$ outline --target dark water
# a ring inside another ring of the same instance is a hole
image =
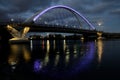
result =
[[[0,43],[0,80],[74,80],[72,79],[77,80],[83,79],[81,80],[90,79],[96,79],[94,80],[103,79],[112,79],[114,80],[119,78],[120,74],[120,40],[105,40],[89,41],[83,42],[85,41],[75,40],[31,40],[29,44],[14,44],[4,43]]]

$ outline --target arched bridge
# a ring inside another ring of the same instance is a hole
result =
[[[81,19],[81,21],[85,21],[92,30],[95,30],[95,28],[82,14],[75,10],[67,6],[59,5],[57,6],[53,6],[46,9],[41,12],[38,12],[34,15],[25,21],[24,23],[30,23],[35,24],[37,21],[38,20],[40,19],[41,21],[41,17],[46,18],[47,16],[47,19],[50,19],[50,21],[46,21],[44,18],[43,22],[44,20],[45,22],[41,24],[47,24],[58,25],[58,23],[60,27],[62,25],[65,26],[65,25],[62,24],[67,23],[66,25],[70,26],[67,24],[70,24],[70,21],[73,21],[71,23],[76,21],[78,25],[77,24],[78,27],[73,26],[70,28],[74,28],[72,27],[76,28],[80,28],[81,27],[83,22],[80,22],[80,17]],[[60,10],[56,10],[58,9],[64,9],[65,12],[63,12],[60,14],[57,13],[60,13]],[[52,11],[56,11],[56,13],[46,14],[51,12],[48,12],[50,11],[54,12]],[[57,14],[58,14],[59,15],[54,15]],[[72,15],[73,16],[70,15],[71,13]],[[64,23],[59,23],[61,22],[62,22]],[[69,15],[64,15],[67,14]],[[53,17],[50,17],[51,16]],[[51,20],[52,19],[52,22]],[[69,20],[70,19],[72,20]]]
[[[67,6],[59,5],[57,6],[53,6],[46,9],[41,12],[40,11],[38,12],[34,15],[28,19],[22,24],[21,24],[17,27],[14,28],[20,28],[20,26],[24,27],[28,26],[26,27],[30,27],[30,31],[37,32],[55,32],[70,33],[74,33],[81,34],[86,37],[93,36],[97,36],[97,32],[95,28],[90,22],[90,20],[89,22],[87,18],[86,20],[86,16],[85,18],[82,14],[75,10]]]

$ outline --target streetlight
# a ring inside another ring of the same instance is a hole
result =
[[[100,22],[98,22],[98,25],[101,26],[103,24]]]
[[[43,23],[48,24],[46,21]]]
[[[11,18],[11,22],[15,21],[13,20],[15,19]]]
[[[97,29],[101,30],[102,30],[102,27],[103,22],[102,21],[98,21],[98,23],[97,23],[99,28]],[[101,28],[101,29],[100,29],[100,28]]]

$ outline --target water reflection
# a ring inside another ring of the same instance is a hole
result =
[[[91,67],[92,61],[93,63],[95,59],[96,61],[95,54],[95,43],[94,41],[88,42],[82,42],[79,40],[31,40],[30,45],[20,44],[12,44],[10,45],[10,49],[7,61],[10,66],[11,66],[12,72],[14,72],[14,74],[18,73],[18,75],[21,74],[19,75],[23,74],[24,76],[30,74],[33,76],[33,74],[36,75],[40,76],[41,74],[45,76],[47,75],[47,77],[50,76],[58,78],[67,78],[72,77],[75,75],[83,72],[90,69]],[[39,77],[38,80],[40,79]]]
[[[49,60],[49,56],[50,44],[49,40],[47,40],[46,47],[47,50],[46,53],[44,61],[45,66],[48,64]]]
[[[8,57],[8,61],[9,65],[14,66],[13,69],[15,69],[15,65],[16,65],[22,61],[27,62],[29,62],[31,58],[30,52],[27,46],[22,44],[17,45],[19,44],[11,44],[10,47],[10,55]]]
[[[58,77],[58,75],[63,77],[64,76],[68,76],[76,74],[89,68],[91,63],[91,62],[95,60],[95,43],[93,42],[88,42],[84,43],[79,40],[45,40],[44,43],[44,47],[46,47],[45,51],[44,49],[43,51],[42,48],[40,52],[44,52],[44,57],[43,58],[37,57],[38,58],[34,60],[34,66],[33,71],[37,73],[41,73],[43,72],[47,74],[47,75],[51,75],[53,76],[57,75]],[[42,55],[43,53],[37,53],[37,55]],[[36,47],[33,46],[33,52],[35,48],[36,51]],[[39,46],[43,46],[43,44],[39,44]],[[41,39],[40,43],[44,42]],[[39,50],[41,49],[37,47],[38,51]],[[52,71],[52,75],[51,73]]]
[[[33,49],[33,40],[30,40],[30,48],[32,52]]]
[[[97,42],[97,47],[98,59],[98,63],[100,64],[102,59],[103,49],[103,42],[100,38]]]

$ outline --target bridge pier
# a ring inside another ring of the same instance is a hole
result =
[[[97,39],[102,39],[102,35],[103,33],[98,31],[97,34]]]
[[[99,31],[93,34],[87,33],[82,34],[82,35],[81,39],[88,40],[89,40],[102,39],[102,36],[103,32]]]
[[[83,35],[81,38],[81,39],[86,40],[92,40],[96,39],[96,35],[92,35],[84,34]]]

